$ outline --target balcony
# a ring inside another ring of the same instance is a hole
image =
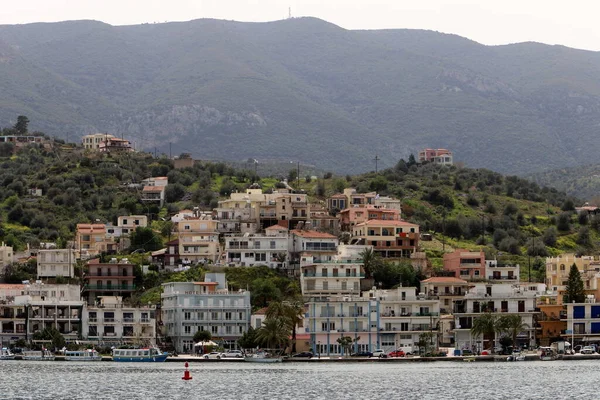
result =
[[[517,276],[488,276],[488,279],[491,280],[517,280]]]
[[[134,284],[130,285],[114,285],[110,286],[106,285],[90,284],[86,284],[88,285],[84,285],[83,290],[86,291],[132,291],[136,289],[136,287]]]
[[[308,277],[313,278],[317,277],[336,278],[364,278],[365,274],[363,273],[348,274],[342,273],[321,273],[306,272],[302,273],[303,278],[304,277]]]

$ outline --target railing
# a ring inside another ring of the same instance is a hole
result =
[[[84,285],[83,289],[86,290],[96,290],[117,291],[124,291],[135,290],[137,286],[133,285],[114,285],[114,286],[87,284],[88,285]]]
[[[306,272],[302,273],[303,278],[304,277],[322,277],[343,278],[364,278],[365,274],[363,273],[350,274],[340,273],[336,274],[332,273],[309,273]]]
[[[115,322],[115,318],[105,318],[104,317],[103,322],[108,323],[113,323]]]
[[[491,280],[516,280],[517,278],[517,276],[489,276],[488,279]]]
[[[132,323],[134,322],[134,318],[123,318],[123,322],[126,323]]]

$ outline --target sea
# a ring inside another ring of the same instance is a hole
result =
[[[273,399],[282,400],[327,399],[424,399],[439,400],[458,399],[462,400],[503,399],[600,399],[600,362],[596,360],[584,361],[473,362],[351,363],[302,362],[298,363],[268,364],[196,362],[188,365],[193,380],[185,381],[181,379],[184,373],[184,363],[42,362],[14,361],[0,361],[0,399],[187,399]]]

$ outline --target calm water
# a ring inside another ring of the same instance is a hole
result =
[[[387,363],[344,364],[338,363],[286,363],[278,365],[262,365],[243,363],[194,363],[189,365],[193,380],[182,381],[183,363],[143,364],[102,362],[98,363],[1,361],[0,366],[0,399],[240,399],[295,399],[436,399],[508,399],[600,399],[600,388],[598,382],[600,361],[572,361],[500,363],[472,363],[450,362],[397,364]]]

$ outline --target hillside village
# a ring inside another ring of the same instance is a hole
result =
[[[4,186],[14,194],[3,197],[1,263],[6,283],[0,284],[0,341],[1,347],[55,342],[56,331],[68,346],[82,345],[103,348],[113,346],[155,344],[179,353],[195,353],[200,331],[224,349],[250,348],[262,345],[260,331],[270,329],[269,319],[286,318],[286,327],[275,344],[291,351],[330,355],[399,350],[406,354],[438,354],[440,348],[453,348],[468,354],[510,347],[532,348],[568,339],[574,345],[600,340],[600,314],[594,301],[600,294],[600,260],[595,255],[596,230],[592,230],[598,208],[591,206],[573,207],[572,201],[555,192],[528,187],[526,192],[515,179],[511,193],[529,202],[526,216],[510,202],[500,217],[494,209],[507,200],[478,192],[476,184],[458,199],[433,187],[422,195],[429,203],[416,203],[416,182],[398,180],[398,189],[391,189],[394,171],[375,172],[368,182],[341,178],[325,187],[325,178],[300,177],[300,166],[285,179],[263,178],[246,170],[237,181],[220,178],[219,197],[212,195],[212,172],[203,185],[183,175],[199,165],[187,155],[169,158],[141,157],[146,175],[135,180],[133,158],[137,152],[128,140],[103,133],[85,136],[79,145],[60,144],[38,135],[4,135],[0,141],[11,144],[5,166],[17,157],[36,158],[43,154],[73,167],[69,174],[81,168],[114,169],[126,164],[130,171],[106,190],[114,192],[110,202],[119,204],[106,220],[89,208],[52,233],[52,220],[39,227],[22,217],[37,203],[46,210],[52,185],[17,188],[13,180]],[[422,169],[435,181],[446,171],[457,171],[448,149],[424,149],[416,160],[400,161],[396,173]],[[55,192],[53,202],[67,210],[55,214],[57,220],[80,206]],[[91,176],[80,180],[90,191],[99,189],[98,179]],[[550,195],[541,206],[526,197]],[[292,313],[276,315],[277,306],[292,309]],[[106,194],[95,194],[99,209]],[[566,230],[557,225],[568,216]],[[37,240],[26,241],[37,228]],[[570,232],[574,224],[581,226],[577,233]],[[463,185],[455,178],[453,189]],[[73,196],[88,196],[84,190]]]

